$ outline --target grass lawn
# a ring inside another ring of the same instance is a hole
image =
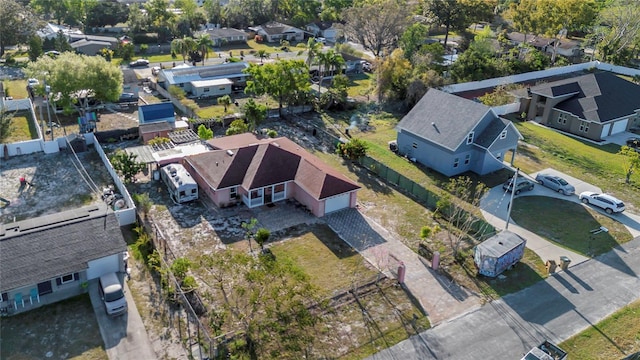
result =
[[[334,291],[348,289],[354,281],[359,282],[372,277],[377,273],[357,252],[342,240],[326,225],[310,226],[309,231],[295,238],[276,244],[270,248],[277,258],[290,258],[310,276],[310,282],[319,289],[322,297],[331,296]]]
[[[14,99],[18,99],[27,98],[28,94],[26,88],[27,84],[27,80],[23,79],[24,80],[6,80],[3,82],[6,96],[10,96],[14,98]]]
[[[7,139],[7,143],[23,141],[29,140],[37,138],[37,131],[32,121],[29,121],[30,116],[23,113],[22,114],[18,113],[19,114],[13,116],[11,123],[11,128],[9,137]]]
[[[613,247],[631,240],[632,236],[622,224],[610,218],[580,204],[559,199],[539,196],[523,196],[515,199],[511,215],[517,224],[561,246],[587,256],[595,256],[610,251]],[[608,228],[609,232],[592,235],[588,232],[601,226]]]
[[[35,359],[45,359],[49,357],[53,359],[104,360],[109,359],[103,347],[103,342],[88,293],[61,302],[49,305],[24,313],[2,319],[0,330],[2,341],[0,348],[0,358],[8,360]],[[53,356],[47,356],[47,352],[52,352]]]
[[[550,167],[582,180],[600,187],[605,192],[610,192],[627,203],[640,207],[640,173],[633,174],[631,184],[625,184],[625,175],[623,169],[623,157],[616,154],[620,149],[619,145],[611,144],[602,146],[596,145],[564,135],[529,122],[514,122],[518,129],[522,134],[526,142],[534,146],[519,147],[518,152],[528,157],[516,157],[514,165],[529,173]]]
[[[640,301],[637,301],[618,311],[608,318],[567,340],[559,345],[562,349],[568,352],[569,358],[586,360],[593,359],[621,359],[626,356],[640,351]]]
[[[350,80],[349,88],[347,90],[349,97],[366,96],[368,92],[370,96],[374,95],[371,89],[372,81],[374,80],[374,76],[369,73],[362,73],[349,76]]]

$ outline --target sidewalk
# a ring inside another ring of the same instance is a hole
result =
[[[355,249],[374,266],[388,274],[389,270],[395,271],[400,261],[406,266],[405,285],[426,312],[432,326],[457,317],[479,308],[482,304],[479,296],[435,273],[430,269],[427,263],[423,262],[417,254],[401,242],[396,235],[391,233],[378,224],[355,209],[346,209],[325,216],[326,222],[341,238]]]
[[[370,357],[371,360],[420,359],[440,359],[471,360],[475,359],[510,360],[521,358],[529,349],[546,339],[559,343],[596,324],[620,309],[639,299],[640,275],[640,236],[630,242],[563,272],[557,273],[530,287],[492,302],[473,312],[425,331]]]

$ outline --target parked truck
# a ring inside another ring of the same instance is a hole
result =
[[[514,233],[504,230],[476,246],[474,254],[474,261],[479,274],[490,277],[495,277],[499,275],[507,269],[512,267],[518,263],[523,257],[526,244],[526,240]]]
[[[546,340],[538,346],[531,349],[521,360],[567,360],[568,358],[567,353],[556,345]]]

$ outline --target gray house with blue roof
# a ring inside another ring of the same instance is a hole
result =
[[[243,71],[250,66],[245,62],[232,62],[222,64],[188,67],[183,67],[161,70],[158,75],[158,84],[167,90],[173,85],[182,88],[187,94],[200,97],[213,96],[219,96],[230,94],[234,88],[244,88],[248,75]]]
[[[600,141],[609,136],[624,132],[633,128],[640,128],[640,86],[609,72],[602,72],[546,83],[529,88],[527,98],[521,99],[527,109],[527,118],[560,130],[596,141]]]
[[[502,169],[504,165],[503,160],[506,153],[512,151],[514,155],[511,160],[512,164],[517,148],[518,141],[522,136],[510,121],[498,117],[490,107],[435,89],[430,89],[406,116],[397,124],[397,145],[399,154],[448,176],[454,176],[469,171],[482,175]]]

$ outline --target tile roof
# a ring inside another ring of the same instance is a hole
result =
[[[564,95],[573,95],[568,99],[557,104],[555,108],[571,113],[583,119],[596,122],[605,122],[633,114],[640,109],[640,86],[619,77],[609,72],[599,72],[578,77],[561,80],[531,87],[531,92],[548,97],[556,97]]]
[[[360,186],[321,161],[292,141],[284,137],[273,139],[269,138],[261,139],[250,133],[242,134],[209,140],[209,144],[217,150],[202,154],[187,157],[186,161],[215,189],[221,189],[233,186],[241,186],[248,190],[289,181],[293,181],[318,200],[359,189]]]
[[[214,28],[212,29],[208,29],[203,32],[209,34],[212,40],[219,39],[223,39],[231,37],[244,36],[246,39],[247,35],[244,31],[233,28]]]
[[[430,89],[400,122],[397,127],[403,131],[407,131],[415,135],[428,140],[452,151],[456,150],[467,136],[491,109],[483,104],[469,100],[435,89]]]
[[[267,23],[260,25],[258,28],[262,29],[266,34],[273,35],[282,34],[288,32],[303,31],[292,26],[273,21]]]
[[[103,205],[87,207],[8,224],[0,225],[0,288],[2,292],[21,287],[32,285],[45,280],[87,269],[89,261],[126,251],[126,245],[116,218],[113,212],[107,211]]]

